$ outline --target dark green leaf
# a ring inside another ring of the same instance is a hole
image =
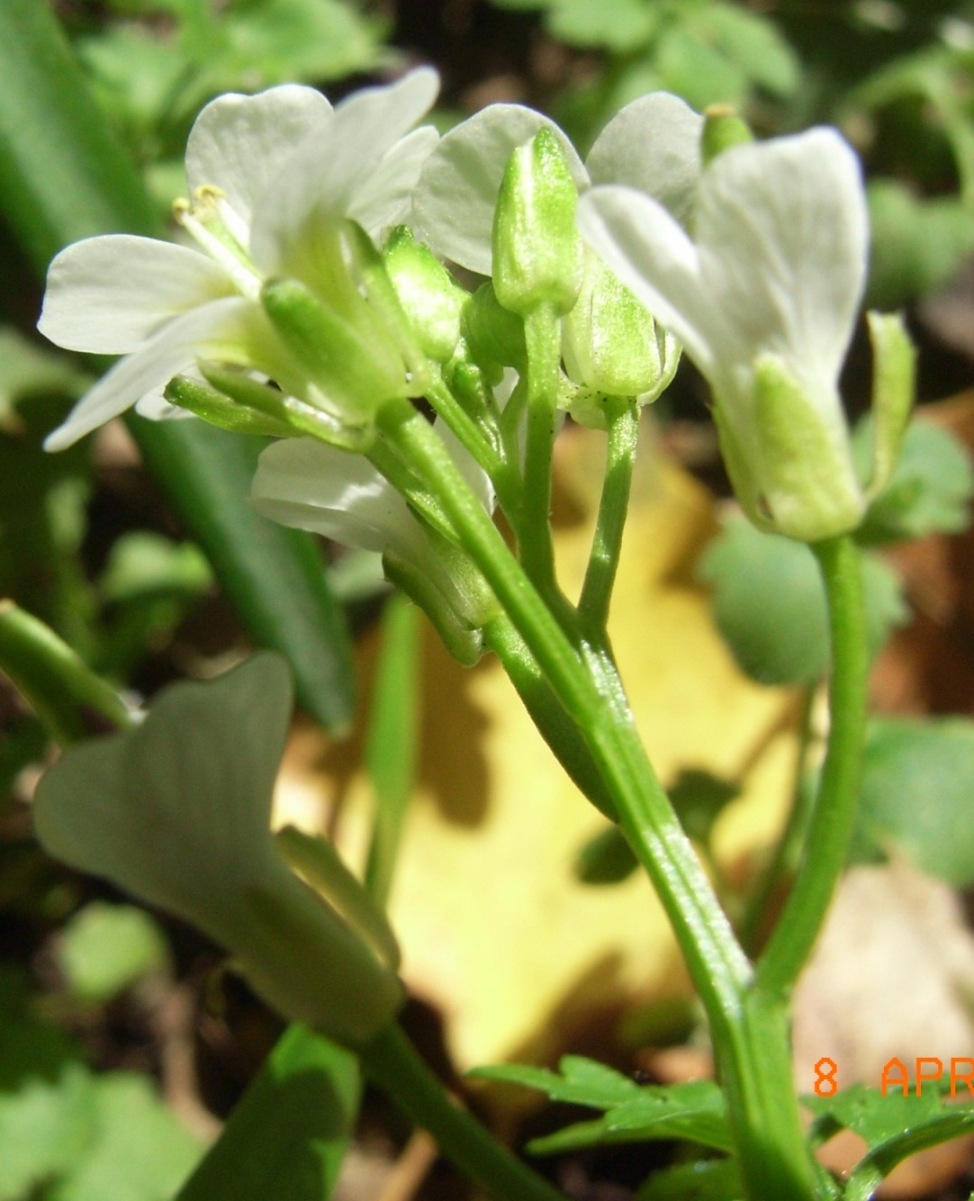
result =
[[[827,622],[824,592],[813,555],[804,544],[760,531],[742,518],[731,519],[700,559],[699,576],[713,587],[714,618],[742,670],[760,682],[768,684],[814,683],[824,675],[829,661]],[[882,646],[893,627],[904,622],[907,614],[899,579],[881,559],[866,554],[863,565],[870,643],[873,654]]]
[[[248,1093],[231,1117],[221,1137],[180,1192],[175,1201],[265,1201],[274,1196],[291,1201],[328,1201],[343,1157],[358,1108],[360,1083],[357,1061],[350,1052],[296,1024],[284,1033]]]
[[[581,882],[593,885],[616,884],[627,878],[636,870],[638,863],[619,826],[611,825],[602,830],[583,845],[578,853],[574,866],[575,875]]]
[[[865,751],[860,808],[852,856],[860,861],[880,858],[892,846],[926,872],[961,888],[974,882],[974,826],[971,822],[971,782],[974,778],[974,722],[963,718],[937,720],[877,719],[871,724]]]
[[[653,1174],[637,1193],[637,1201],[737,1201],[743,1192],[739,1173],[734,1159],[723,1158],[706,1160],[676,1166]]]
[[[929,421],[917,420],[908,427],[891,481],[869,508],[863,525],[855,534],[860,544],[874,544],[941,533],[959,533],[970,524],[970,502],[974,487],[974,470],[968,450],[950,431]],[[867,419],[857,425],[852,442],[857,463],[868,475],[871,452],[872,422]]]

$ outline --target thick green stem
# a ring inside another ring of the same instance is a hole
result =
[[[361,1054],[366,1073],[408,1117],[433,1135],[444,1154],[465,1173],[484,1187],[496,1201],[565,1201],[564,1196],[503,1147],[469,1114],[453,1101],[397,1026],[389,1025]]]
[[[807,959],[821,927],[837,881],[846,863],[859,798],[862,754],[867,712],[868,643],[860,555],[850,537],[844,536],[812,546],[818,560],[828,600],[832,645],[832,671],[830,687],[830,728],[826,755],[813,814],[809,825],[804,858],[788,901],[757,967],[756,986],[769,997],[786,995]]]
[[[638,438],[639,408],[635,402],[616,398],[606,398],[606,410],[609,427],[607,456],[608,460],[592,549],[579,603],[579,615],[586,628],[596,634],[604,630],[619,558],[627,512]]]

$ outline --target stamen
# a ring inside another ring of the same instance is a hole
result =
[[[224,194],[209,184],[196,189],[194,194],[195,204],[181,197],[173,202],[172,209],[174,218],[209,256],[224,268],[242,295],[251,300],[258,302],[263,281],[251,263],[243,246],[222,220],[217,207]],[[207,215],[214,216],[222,229],[233,239],[233,245],[206,226]]]

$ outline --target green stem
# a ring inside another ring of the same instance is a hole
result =
[[[25,698],[56,741],[65,746],[94,735],[126,729],[136,721],[114,690],[85,664],[76,653],[47,626],[9,600],[0,600],[0,666]]]
[[[582,642],[575,647],[510,552],[493,523],[464,482],[438,436],[407,402],[384,408],[379,418],[385,435],[434,487],[464,546],[485,577],[548,682],[586,736],[591,754],[617,807],[623,829],[651,877],[683,949],[696,987],[709,1011],[730,1012],[737,1007],[741,990],[750,978],[750,966],[739,947],[703,869],[651,767],[636,731],[614,668],[601,649]]]
[[[617,398],[606,398],[606,410],[609,427],[607,464],[593,544],[579,603],[579,615],[586,628],[595,635],[604,631],[620,553],[628,505],[639,430],[639,408],[634,401]]]
[[[815,688],[808,686],[803,690],[799,723],[799,745],[796,759],[790,806],[785,825],[769,861],[759,877],[745,906],[738,928],[743,947],[750,954],[756,953],[767,930],[769,914],[786,877],[791,875],[796,868],[809,817],[811,798],[804,782],[811,731],[812,708],[815,696]]]
[[[517,529],[521,558],[526,572],[545,597],[555,593],[553,547],[550,520],[553,445],[556,432],[556,414],[560,360],[560,322],[549,306],[540,306],[524,318],[528,366],[527,435],[521,506]]]
[[[786,995],[810,953],[847,858],[859,797],[862,753],[867,709],[868,643],[860,555],[850,537],[844,536],[814,545],[828,600],[832,643],[832,671],[830,687],[830,727],[826,756],[806,843],[806,851],[793,888],[757,968],[756,986],[768,996]]]
[[[565,1201],[564,1196],[500,1144],[468,1113],[452,1100],[399,1028],[394,1024],[387,1027],[362,1051],[362,1061],[367,1074],[408,1117],[433,1135],[444,1154],[466,1174],[479,1183],[498,1201]]]

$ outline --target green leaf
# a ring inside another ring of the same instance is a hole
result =
[[[974,466],[967,448],[948,430],[927,420],[915,420],[907,429],[890,482],[869,508],[862,526],[854,535],[860,544],[869,545],[939,533],[948,534],[963,532],[971,522],[970,503],[974,490]],[[858,467],[867,472],[871,456],[872,421],[867,417],[856,426],[853,437],[853,448]]]
[[[611,1068],[581,1056],[564,1056],[559,1063],[560,1075],[549,1070],[519,1065],[499,1065],[476,1069],[471,1076],[518,1084],[545,1092],[551,1099],[606,1110],[601,1119],[574,1124],[554,1134],[532,1141],[527,1147],[532,1154],[551,1154],[595,1145],[663,1139],[689,1140],[726,1151],[731,1145],[724,1097],[719,1087],[711,1081],[692,1081],[669,1086],[642,1086]]]
[[[630,53],[648,42],[659,25],[662,16],[642,0],[616,0],[600,5],[594,5],[588,0],[558,0],[550,6],[547,23],[550,32],[568,45],[583,48],[601,48],[615,54]]]
[[[724,54],[721,48],[712,44],[705,32],[698,34],[683,23],[674,23],[659,37],[654,56],[654,65],[663,87],[680,95],[694,108],[701,109],[716,103],[737,104],[745,98],[747,91],[747,80],[743,71]]]
[[[929,293],[948,281],[974,247],[974,232],[968,207],[957,197],[924,198],[917,196],[906,184],[880,177],[867,185],[872,241],[868,288],[866,302],[869,308],[893,310]]]
[[[342,617],[329,592],[316,546],[305,533],[274,527],[248,508],[245,498],[258,451],[247,439],[226,437],[195,422],[150,423],[134,417],[130,422],[144,453],[259,643],[281,650],[292,663],[302,704],[324,725],[342,727],[350,719],[354,688],[350,648]],[[116,231],[156,234],[153,208],[131,163],[124,157],[98,113],[48,7],[33,0],[5,0],[0,6],[0,208],[11,229],[20,237],[39,275],[59,248],[85,236]]]
[[[147,913],[132,906],[111,904],[96,901],[88,904],[73,917],[63,930],[57,956],[68,990],[84,1002],[107,1002],[148,973],[162,969],[168,960],[167,945],[158,925]]]
[[[166,1201],[181,1184],[201,1156],[201,1148],[198,1142],[163,1103],[148,1080],[133,1073],[113,1072],[94,1079],[94,1137],[91,1144],[66,1175],[44,1195],[51,1201]]]
[[[742,1194],[740,1175],[734,1159],[722,1158],[683,1164],[654,1173],[640,1189],[637,1194],[637,1201],[736,1201]]]
[[[560,1074],[547,1069],[523,1065],[495,1065],[477,1068],[469,1074],[474,1078],[483,1078],[517,1084],[544,1092],[551,1100],[606,1109],[639,1097],[640,1087],[630,1078],[598,1062],[579,1056],[563,1056],[559,1062]]]
[[[884,857],[891,845],[925,871],[959,888],[974,883],[974,829],[970,820],[971,781],[974,777],[974,722],[962,717],[936,720],[878,719],[872,721],[866,742],[858,824],[852,854],[858,862]]]
[[[353,5],[332,0],[263,0],[260,4],[239,1],[226,7],[221,19],[222,45],[206,61],[207,72],[219,89],[245,86],[248,90],[294,80],[326,81],[373,70],[381,60],[383,24],[363,16]]]
[[[769,19],[752,10],[727,3],[711,3],[702,9],[699,19],[700,25],[708,32],[714,43],[744,74],[750,82],[777,96],[788,96],[794,92],[800,80],[800,64],[795,52]]]
[[[602,830],[582,846],[577,855],[573,869],[576,876],[581,882],[593,885],[616,884],[626,879],[638,868],[638,863],[619,826],[611,825]]]
[[[174,1201],[265,1201],[274,1196],[292,1201],[327,1201],[335,1182],[357,1112],[361,1085],[356,1057],[330,1041],[296,1024],[284,1033],[240,1105],[231,1116],[221,1136]]]
[[[742,670],[761,683],[772,684],[814,683],[824,675],[829,661],[828,627],[824,593],[814,558],[806,545],[756,529],[742,517],[729,520],[720,534],[708,547],[699,561],[698,576],[712,586],[715,620]],[[906,620],[907,612],[899,579],[881,559],[866,554],[863,565],[870,644],[873,654],[883,645],[892,629]]]
[[[32,1194],[42,1182],[69,1170],[84,1153],[94,1135],[94,1087],[91,1075],[80,1061],[79,1049],[62,1030],[25,1014],[24,983],[7,970],[0,977],[0,1148],[0,1201],[19,1201]]]
[[[974,1103],[955,1104],[940,1090],[927,1088],[920,1093],[895,1090],[884,1095],[882,1090],[857,1084],[839,1091],[834,1097],[805,1096],[803,1103],[816,1116],[809,1138],[821,1142],[843,1127],[852,1130],[867,1142],[868,1152],[849,1175],[843,1194],[844,1201],[868,1201],[884,1177],[907,1156],[974,1131]]]

